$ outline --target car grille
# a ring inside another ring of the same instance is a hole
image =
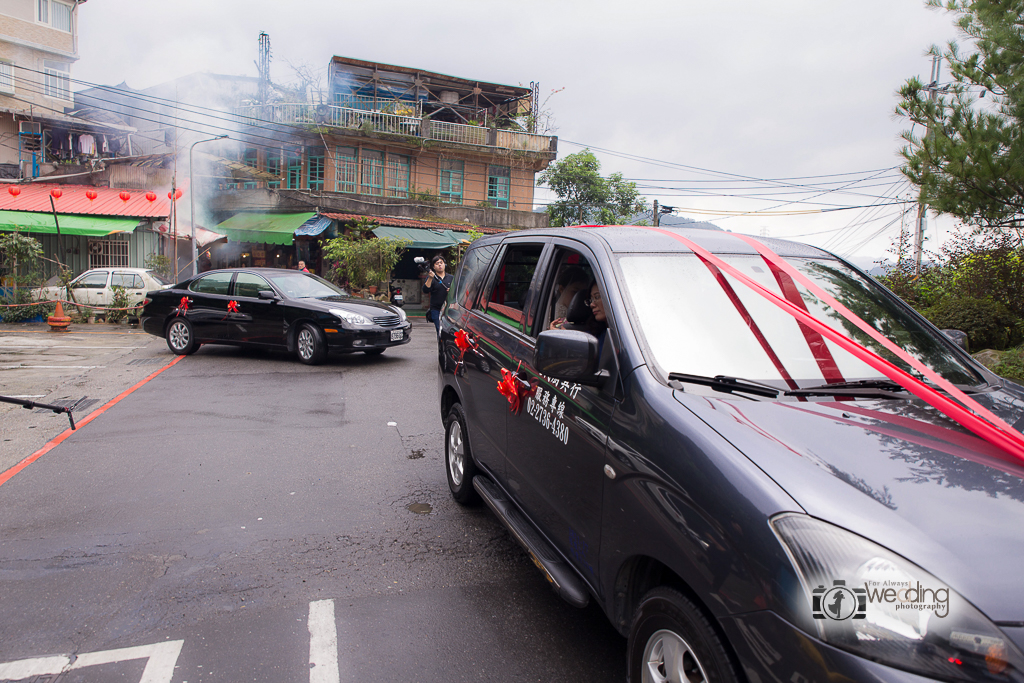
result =
[[[400,322],[400,317],[396,315],[391,315],[387,316],[383,316],[373,317],[372,319],[375,324],[382,326],[397,326]]]

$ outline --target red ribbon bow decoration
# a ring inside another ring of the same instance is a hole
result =
[[[510,405],[510,410],[514,415],[518,415],[521,409],[524,399],[532,395],[536,392],[537,386],[523,380],[518,377],[518,367],[516,372],[509,371],[505,368],[501,368],[502,380],[497,384],[497,388],[500,393],[507,398]]]
[[[464,330],[456,330],[454,337],[455,343],[460,352],[459,359],[454,370],[454,374],[459,375],[460,371],[464,369],[464,356],[467,351],[476,351],[479,345],[472,338],[468,332]]]
[[[183,296],[180,301],[179,305],[177,309],[176,316],[185,314],[187,311],[190,303],[190,299],[186,296]]]
[[[227,305],[227,311],[231,313],[238,313],[238,302],[234,300],[230,300]]]

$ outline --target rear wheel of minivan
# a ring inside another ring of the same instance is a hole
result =
[[[737,683],[737,678],[723,643],[703,612],[679,591],[666,587],[660,587],[652,590],[645,595],[636,611],[628,641],[629,683]]]
[[[460,403],[454,403],[445,419],[445,460],[448,484],[455,501],[462,505],[476,505],[480,499],[472,484],[472,479],[478,472],[471,455],[467,435],[465,414]]]

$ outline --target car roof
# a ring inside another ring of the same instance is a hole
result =
[[[730,232],[695,228],[653,228],[646,226],[613,225],[609,226],[577,226],[561,228],[536,229],[512,232],[479,240],[482,243],[493,243],[498,240],[532,235],[539,236],[559,236],[578,240],[585,235],[601,239],[613,253],[637,253],[692,252],[685,244],[674,238],[669,234],[677,234],[716,254],[748,254],[753,255],[757,253],[751,246]],[[785,257],[836,258],[830,252],[805,244],[759,236],[757,240],[779,255]]]

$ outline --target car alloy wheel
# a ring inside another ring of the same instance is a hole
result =
[[[173,353],[180,355],[189,355],[195,352],[199,346],[196,342],[194,332],[190,323],[186,320],[182,318],[176,318],[169,323],[166,332],[166,341],[169,348]]]
[[[449,431],[448,444],[449,458],[448,456],[449,471],[452,481],[455,485],[461,487],[463,480],[465,461],[465,455],[464,444],[461,426],[457,420],[452,425]]]
[[[312,331],[307,327],[299,331],[297,342],[298,346],[298,352],[302,360],[307,362],[312,359],[314,350],[315,342]]]
[[[454,500],[461,505],[475,505],[481,500],[471,482],[478,471],[473,460],[467,435],[465,414],[460,403],[454,403],[444,420],[445,432],[445,461],[448,484]]]
[[[678,634],[670,630],[660,630],[651,635],[647,643],[643,657],[643,683],[705,683],[707,678],[701,665],[692,649]]]

